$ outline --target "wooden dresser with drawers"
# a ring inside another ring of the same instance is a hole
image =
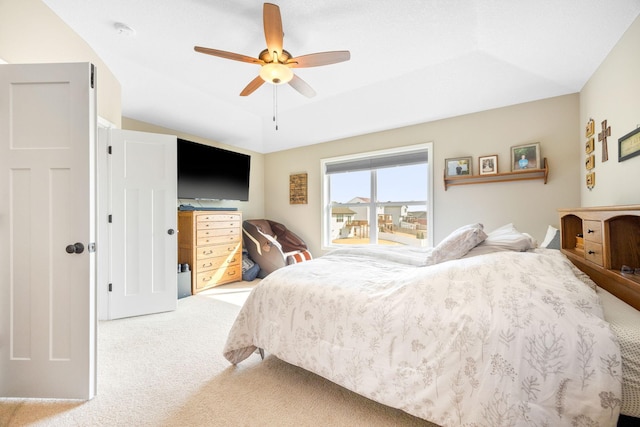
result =
[[[178,211],[178,263],[183,264],[189,264],[192,271],[192,295],[209,288],[223,284],[242,280],[242,214],[237,211],[199,211]]]

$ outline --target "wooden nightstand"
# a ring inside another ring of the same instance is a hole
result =
[[[623,265],[635,268],[640,268],[640,205],[623,206],[559,209],[561,233],[561,251],[579,268],[590,276],[604,288],[611,293],[626,301],[640,311],[640,275],[620,273]],[[580,248],[576,237],[582,234],[584,250]]]

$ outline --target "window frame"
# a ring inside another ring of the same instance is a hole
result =
[[[331,175],[326,173],[327,165],[341,162],[358,160],[373,157],[390,156],[418,150],[426,150],[427,154],[427,173],[425,178],[427,182],[426,207],[427,211],[427,247],[433,246],[433,183],[434,179],[433,168],[434,159],[433,154],[433,142],[428,142],[419,144],[365,152],[341,156],[321,159],[321,163],[320,167],[321,173],[321,247],[323,251],[334,249],[343,246],[331,243],[331,206],[329,176]],[[374,179],[372,177],[371,190],[375,195],[377,191]],[[376,216],[376,209],[370,209],[370,215]],[[384,205],[384,203],[376,203],[372,200],[371,204],[376,205]],[[377,222],[370,219],[370,223],[377,223]],[[372,229],[377,229],[377,227],[372,227]]]

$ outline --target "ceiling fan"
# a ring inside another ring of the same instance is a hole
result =
[[[240,96],[248,96],[261,86],[265,81],[277,85],[287,83],[304,96],[313,97],[316,93],[305,81],[293,73],[292,68],[301,68],[321,66],[347,61],[350,57],[350,51],[332,51],[309,54],[293,58],[289,52],[283,49],[283,31],[280,10],[276,4],[264,3],[263,12],[263,18],[264,30],[267,47],[256,58],[225,51],[197,46],[193,47],[195,51],[202,53],[238,61],[261,65],[260,73],[241,91]]]

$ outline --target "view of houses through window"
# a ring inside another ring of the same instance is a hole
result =
[[[429,183],[428,146],[422,145],[417,149],[370,153],[323,161],[325,205],[325,246],[345,244],[354,245],[378,244],[395,245],[428,246],[428,213]]]

